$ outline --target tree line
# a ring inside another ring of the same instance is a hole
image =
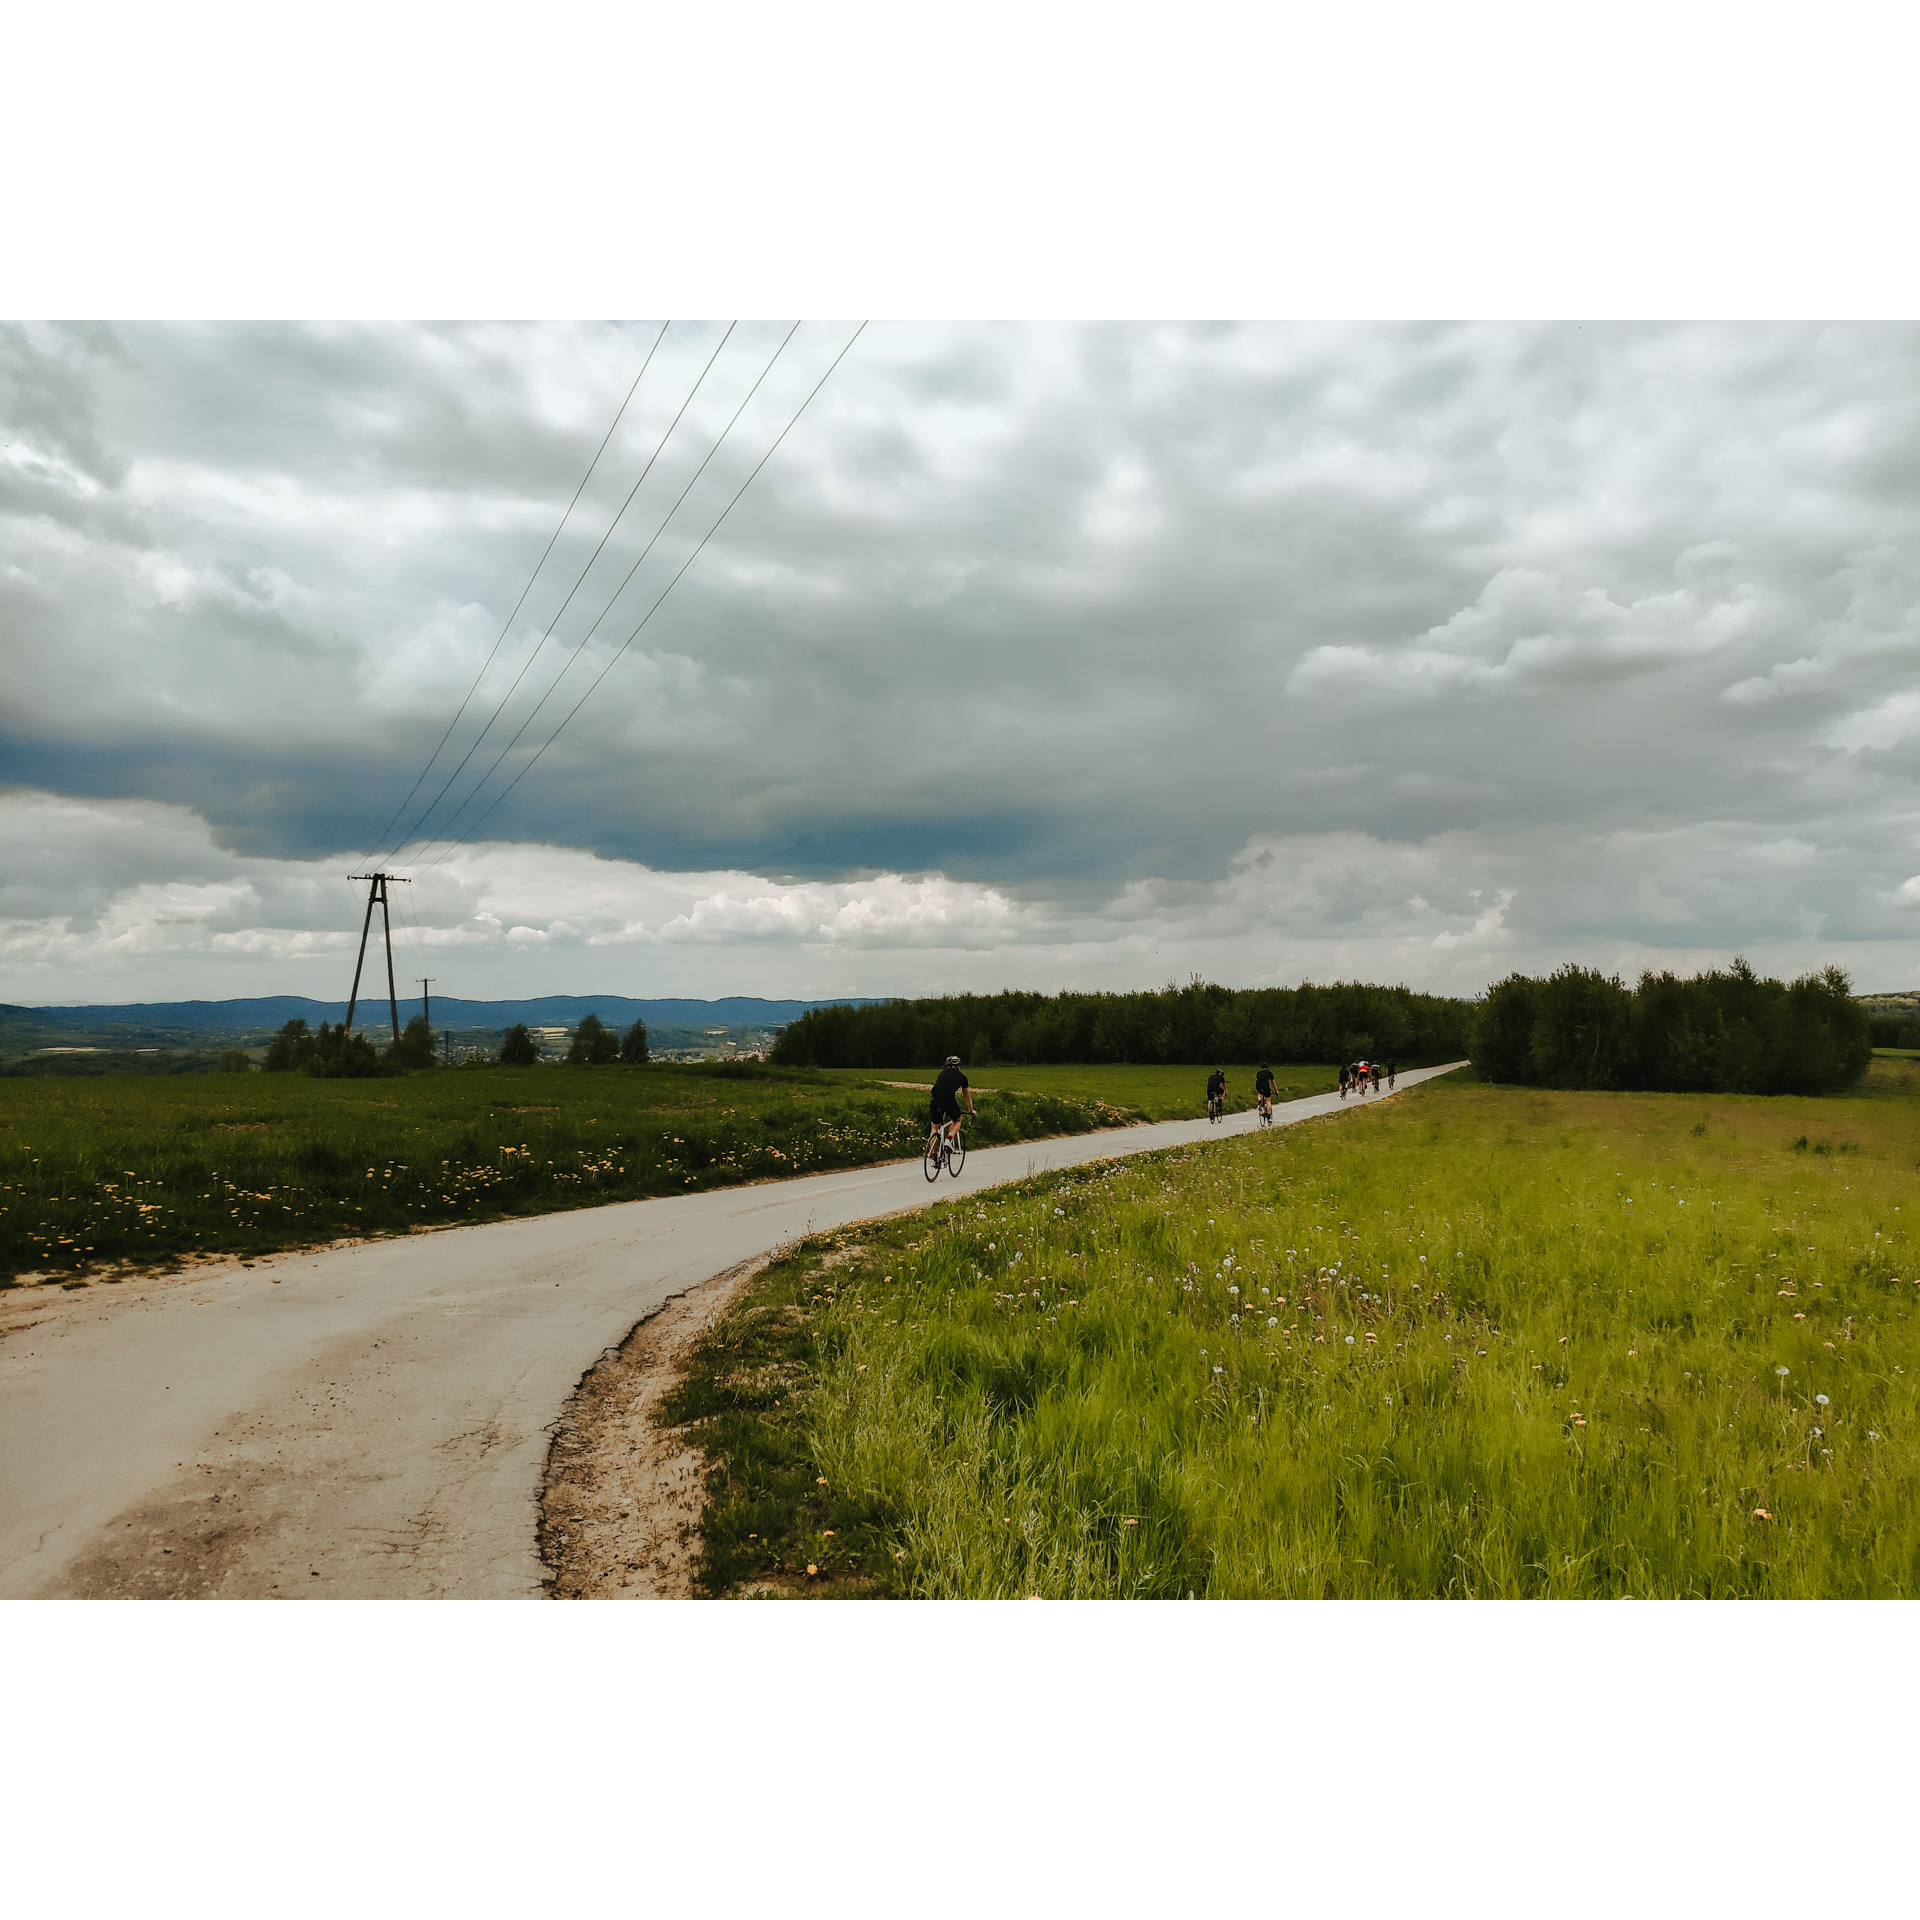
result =
[[[930,1067],[956,1053],[971,1065],[1085,1063],[1249,1064],[1265,1060],[1339,1062],[1376,1055],[1410,1063],[1460,1058],[1467,1052],[1471,1003],[1390,986],[1348,983],[1290,988],[1232,989],[1195,979],[1186,985],[1133,993],[969,994],[812,1009],[782,1030],[769,1056],[776,1065],[827,1067]]]
[[[411,1019],[399,1039],[378,1050],[365,1034],[323,1022],[315,1033],[304,1019],[289,1020],[277,1033],[262,1064],[267,1073],[303,1071],[315,1077],[370,1077],[432,1068],[437,1064],[430,1027],[424,1015]],[[636,1020],[623,1036],[589,1012],[571,1033],[567,1065],[600,1065],[615,1061],[646,1065],[650,1055],[645,1024]],[[498,1065],[532,1065],[540,1059],[539,1045],[523,1022],[503,1033]],[[251,1063],[243,1050],[222,1055],[221,1070],[245,1072]]]
[[[1846,972],[1835,965],[1789,982],[1760,977],[1743,958],[1728,967],[1687,978],[1647,970],[1632,989],[1616,977],[1569,964],[1543,979],[1514,974],[1488,990],[1477,1010],[1469,1056],[1482,1077],[1491,1081],[1566,1088],[1807,1095],[1835,1091],[1860,1079],[1874,1045],[1868,1014],[1855,1002]]]

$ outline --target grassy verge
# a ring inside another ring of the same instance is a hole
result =
[[[354,1236],[564,1209],[865,1164],[918,1153],[925,1139],[925,1096],[879,1086],[844,1087],[813,1074],[760,1067],[446,1070],[391,1080],[316,1080],[303,1075],[40,1079],[9,1082],[0,1115],[0,1285],[29,1272],[73,1281],[118,1267],[163,1265],[200,1252],[256,1254]],[[992,1101],[970,1133],[982,1145],[1093,1129],[1128,1117],[1094,1101],[1035,1094]]]
[[[966,1070],[978,1097],[1002,1091],[1106,1102],[1153,1121],[1204,1117],[1207,1067],[1114,1064],[1110,1065],[994,1066]],[[1281,1101],[1336,1090],[1338,1069],[1311,1063],[1274,1066]],[[931,1069],[827,1069],[824,1076],[847,1085],[904,1080],[930,1087],[934,1076]],[[1252,1083],[1255,1066],[1229,1067],[1229,1111],[1250,1110],[1255,1103]]]
[[[1920,1255],[1910,1222],[1919,1106],[1906,1065],[1879,1062],[1859,1097],[1816,1100],[1545,1093],[1443,1079],[1377,1108],[1274,1132],[1045,1178],[811,1245],[763,1277],[696,1354],[665,1419],[701,1421],[710,1467],[701,1579],[706,1587],[933,1596],[1864,1596],[1920,1593]]]

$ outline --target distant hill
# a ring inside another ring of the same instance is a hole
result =
[[[552,995],[526,999],[483,1001],[434,996],[432,1006],[434,1029],[505,1028],[522,1022],[531,1026],[573,1026],[590,1011],[610,1025],[641,1020],[650,1028],[699,1031],[704,1028],[781,1027],[817,1006],[873,1004],[871,997],[818,1001],[731,996],[713,1000],[643,999],[612,995]],[[291,1019],[336,1023],[345,1018],[346,1002],[284,995],[230,1000],[28,1007],[0,1005],[0,1025],[49,1031],[102,1031],[228,1034],[277,1029]],[[355,1019],[384,1026],[388,1014],[385,994],[362,996]],[[402,1023],[421,1009],[419,995],[401,999]]]

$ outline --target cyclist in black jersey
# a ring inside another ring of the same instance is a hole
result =
[[[1222,1069],[1216,1068],[1207,1081],[1207,1101],[1210,1120],[1217,1120],[1223,1116],[1226,1088],[1226,1077]]]
[[[1262,1119],[1270,1119],[1272,1110],[1272,1096],[1275,1086],[1275,1079],[1270,1067],[1262,1064],[1256,1074],[1254,1084],[1258,1100],[1258,1109]]]
[[[961,1068],[959,1056],[948,1056],[932,1087],[930,1102],[930,1129],[936,1133],[943,1131],[950,1140],[961,1122],[960,1097],[964,1094],[967,1114],[975,1113],[970,1084]]]

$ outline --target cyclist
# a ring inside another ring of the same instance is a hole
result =
[[[1223,1070],[1215,1067],[1207,1082],[1207,1095],[1209,1120],[1218,1120],[1223,1116],[1226,1090],[1226,1077]]]
[[[1387,1063],[1387,1086],[1390,1091],[1394,1089],[1397,1070],[1397,1062],[1396,1058],[1391,1057]]]
[[[957,1054],[947,1058],[932,1087],[930,1101],[930,1136],[943,1133],[950,1142],[961,1123],[959,1096],[965,1094],[967,1114],[975,1112],[970,1086]]]
[[[1380,1090],[1383,1076],[1383,1070],[1380,1062],[1374,1061],[1371,1067],[1372,1090],[1377,1094]]]
[[[1344,1101],[1348,1095],[1350,1080],[1350,1069],[1347,1063],[1341,1063],[1339,1071],[1339,1090],[1340,1098]]]
[[[1254,1084],[1258,1100],[1259,1116],[1264,1120],[1270,1120],[1272,1112],[1271,1100],[1275,1085],[1274,1076],[1270,1067],[1262,1063],[1256,1074]]]

